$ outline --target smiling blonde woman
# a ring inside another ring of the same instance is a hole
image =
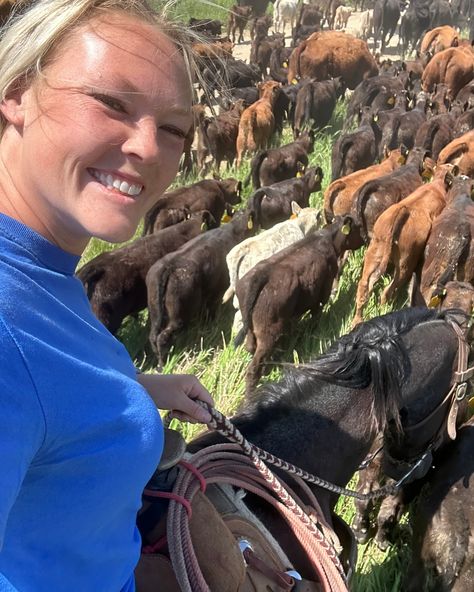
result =
[[[0,356],[0,591],[134,591],[133,571],[141,548],[135,521],[143,488],[158,464],[163,445],[163,430],[157,407],[168,409],[192,421],[208,421],[209,415],[192,399],[201,399],[213,404],[209,394],[193,376],[138,375],[125,349],[94,317],[80,282],[73,275],[80,256],[91,236],[117,242],[131,238],[140,219],[174,179],[187,133],[191,125],[192,67],[185,31],[158,16],[145,2],[137,0],[38,0],[20,11],[6,26],[0,45],[1,132],[0,145]]]

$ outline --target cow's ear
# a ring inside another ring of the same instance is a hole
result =
[[[343,218],[343,223],[341,227],[341,233],[345,235],[349,235],[352,229],[352,225],[353,221],[351,217],[347,216]]]
[[[451,171],[447,171],[444,178],[444,181],[446,189],[448,189],[452,186],[454,179],[452,174]]]
[[[453,177],[458,176],[460,174],[460,170],[458,165],[453,165],[452,169],[450,171]]]
[[[291,201],[292,218],[293,217],[297,217],[300,213],[302,209],[297,202],[293,201]]]

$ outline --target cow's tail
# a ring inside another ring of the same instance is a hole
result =
[[[347,152],[352,145],[353,142],[351,137],[347,137],[342,139],[337,151],[334,156],[332,164],[332,181],[336,180],[341,176],[341,172],[344,160],[345,160]]]
[[[331,183],[331,185],[328,189],[324,199],[324,212],[325,218],[327,223],[331,223],[334,218],[334,204],[336,200],[339,191],[345,188],[345,184],[343,180],[338,180]]]
[[[154,303],[148,302],[148,306],[150,314],[150,320],[152,325],[151,332],[156,337],[161,330],[164,324],[165,304],[166,291],[172,271],[172,265],[159,265],[159,274],[155,284],[156,288],[154,295]],[[152,291],[148,289],[149,295]],[[154,271],[152,267],[150,271]]]
[[[260,178],[260,170],[263,160],[268,156],[268,151],[264,150],[260,151],[252,158],[251,163],[250,171],[248,177],[244,180],[244,185],[248,186],[251,178],[252,182],[255,189],[259,189],[261,187]]]
[[[105,274],[105,267],[99,267],[96,265],[86,265],[77,272],[77,276],[81,281],[84,286],[89,301],[92,301],[95,293],[95,289],[97,284]]]
[[[372,192],[376,186],[376,181],[367,181],[361,188],[358,192],[356,200],[355,208],[356,218],[356,222],[360,229],[360,233],[362,238],[367,245],[369,240],[366,221],[364,211]]]
[[[389,248],[384,249],[384,253],[379,268],[382,275],[386,272],[391,256],[394,245],[399,243],[398,242],[400,234],[403,227],[410,215],[409,207],[403,206],[398,208],[395,216],[392,221],[391,229],[388,233],[390,236],[390,241]]]
[[[234,340],[235,346],[241,345],[243,342],[248,332],[253,329],[252,314],[260,294],[268,280],[267,274],[267,270],[263,269],[261,273],[259,273],[257,277],[252,278],[252,282],[249,282],[249,286],[245,298],[244,302],[239,302],[243,325],[241,330],[239,331]]]
[[[434,138],[440,127],[439,121],[432,121],[429,127],[426,135],[423,141],[423,146],[422,146],[424,150],[428,150],[432,155],[433,149]]]

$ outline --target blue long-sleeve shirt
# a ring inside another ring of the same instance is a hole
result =
[[[94,317],[81,284],[73,275],[79,258],[63,251],[24,225],[0,214],[0,592],[15,590],[22,592],[96,592],[130,591],[134,589],[133,570],[139,556],[140,538],[135,523],[142,489],[155,469],[161,455],[163,433],[158,411],[145,391],[136,381],[134,367],[125,349]]]

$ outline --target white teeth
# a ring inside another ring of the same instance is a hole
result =
[[[123,180],[118,178],[115,178],[110,174],[101,173],[93,169],[90,169],[91,175],[103,185],[108,188],[114,188],[123,194],[131,196],[136,196],[140,194],[143,188],[143,185],[135,184],[130,184]]]

